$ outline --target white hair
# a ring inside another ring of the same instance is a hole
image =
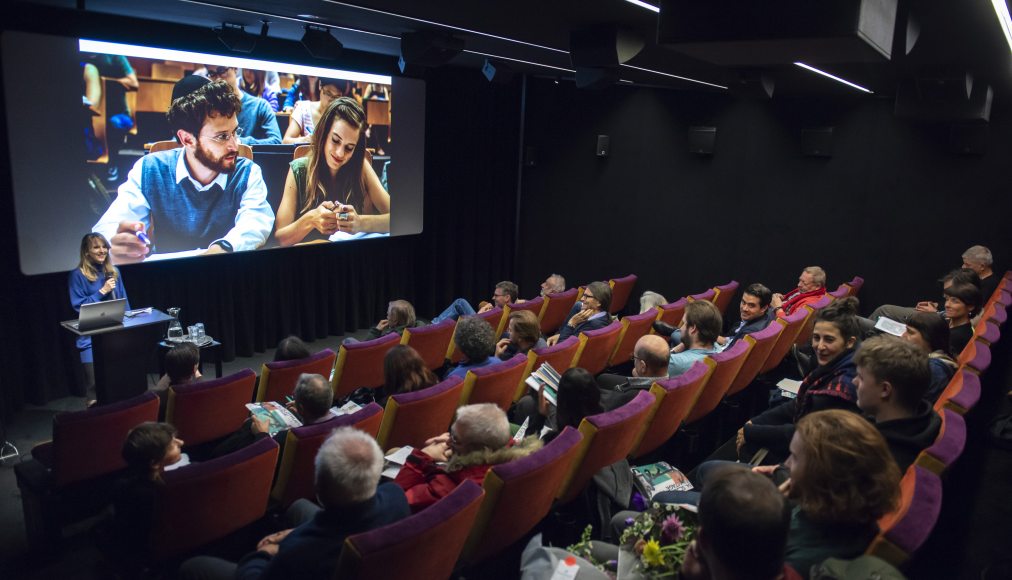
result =
[[[506,445],[510,437],[510,427],[506,415],[498,405],[491,403],[483,403],[463,406],[457,409],[455,424],[458,431],[457,435],[461,440],[462,445],[470,449],[487,448],[493,450],[500,449]]]
[[[648,290],[643,293],[640,299],[640,314],[644,313],[657,307],[669,303],[664,296],[656,292]]]
[[[347,426],[336,429],[322,445],[315,459],[315,479],[317,496],[324,508],[335,507],[363,502],[373,497],[380,479],[383,465],[383,454],[374,438],[362,431]]]
[[[966,250],[961,256],[964,261],[980,265],[986,267],[990,267],[993,263],[993,257],[991,252],[987,247],[980,245],[975,245]]]
[[[812,277],[812,281],[815,285],[820,287],[825,286],[827,277],[825,271],[821,267],[817,266],[809,266],[804,269],[804,272],[809,273]]]

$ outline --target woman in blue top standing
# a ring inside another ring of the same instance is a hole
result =
[[[71,305],[75,311],[79,311],[82,304],[86,304],[115,299],[127,299],[126,290],[119,271],[111,262],[109,258],[110,244],[103,235],[96,233],[88,233],[82,239],[80,247],[80,258],[78,267],[69,273],[69,293]],[[78,337],[76,344],[86,373],[86,388],[90,391],[94,386],[94,376],[93,361],[90,337]],[[126,309],[130,308],[128,299]]]

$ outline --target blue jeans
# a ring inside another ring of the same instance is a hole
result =
[[[437,324],[447,319],[456,320],[462,316],[470,316],[476,313],[469,303],[464,298],[458,298],[450,304],[450,306],[437,316],[431,320],[431,324]]]

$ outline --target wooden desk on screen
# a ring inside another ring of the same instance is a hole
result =
[[[135,111],[142,112],[147,112],[166,113],[171,105],[171,97],[173,88],[176,82],[175,80],[151,78],[140,78]]]

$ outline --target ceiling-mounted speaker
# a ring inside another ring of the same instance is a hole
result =
[[[512,81],[515,72],[503,62],[486,58],[482,68],[482,74],[490,83],[501,84],[507,84]]]
[[[306,25],[304,34],[300,42],[313,57],[328,60],[334,60],[339,57],[343,49],[343,44],[331,35],[330,30],[325,27],[310,25]]]
[[[220,27],[213,29],[221,43],[230,51],[242,53],[250,53],[254,50],[258,37],[250,33],[247,33],[242,25],[228,23],[226,22]]]
[[[897,117],[923,121],[962,122],[989,122],[993,96],[993,90],[989,84],[982,82],[973,82],[970,75],[944,78],[937,78],[922,77],[902,80],[897,86],[894,112]]]
[[[413,65],[428,67],[435,67],[443,65],[459,54],[464,48],[464,40],[447,34],[429,31],[419,31],[417,32],[406,32],[401,35],[400,60],[402,70],[408,66]]]
[[[645,45],[644,40],[634,33],[620,29],[614,25],[606,25],[570,31],[570,54],[573,67],[611,67],[627,62],[641,52]]]
[[[615,69],[605,68],[583,67],[576,67],[575,81],[577,88],[594,90],[606,88],[615,84],[618,80],[618,73]]]
[[[792,63],[799,60],[810,64],[848,62],[882,62],[891,58],[899,0],[834,0],[830,2],[813,2],[809,0],[779,0],[775,2],[744,2],[684,0],[661,0],[656,42],[698,59],[722,66],[761,66]]]
[[[813,157],[832,157],[833,153],[833,127],[823,127],[819,128],[812,128],[802,129],[801,134],[801,147],[803,155]]]
[[[689,152],[701,155],[713,155],[715,147],[717,128],[708,126],[688,127],[688,146]]]

